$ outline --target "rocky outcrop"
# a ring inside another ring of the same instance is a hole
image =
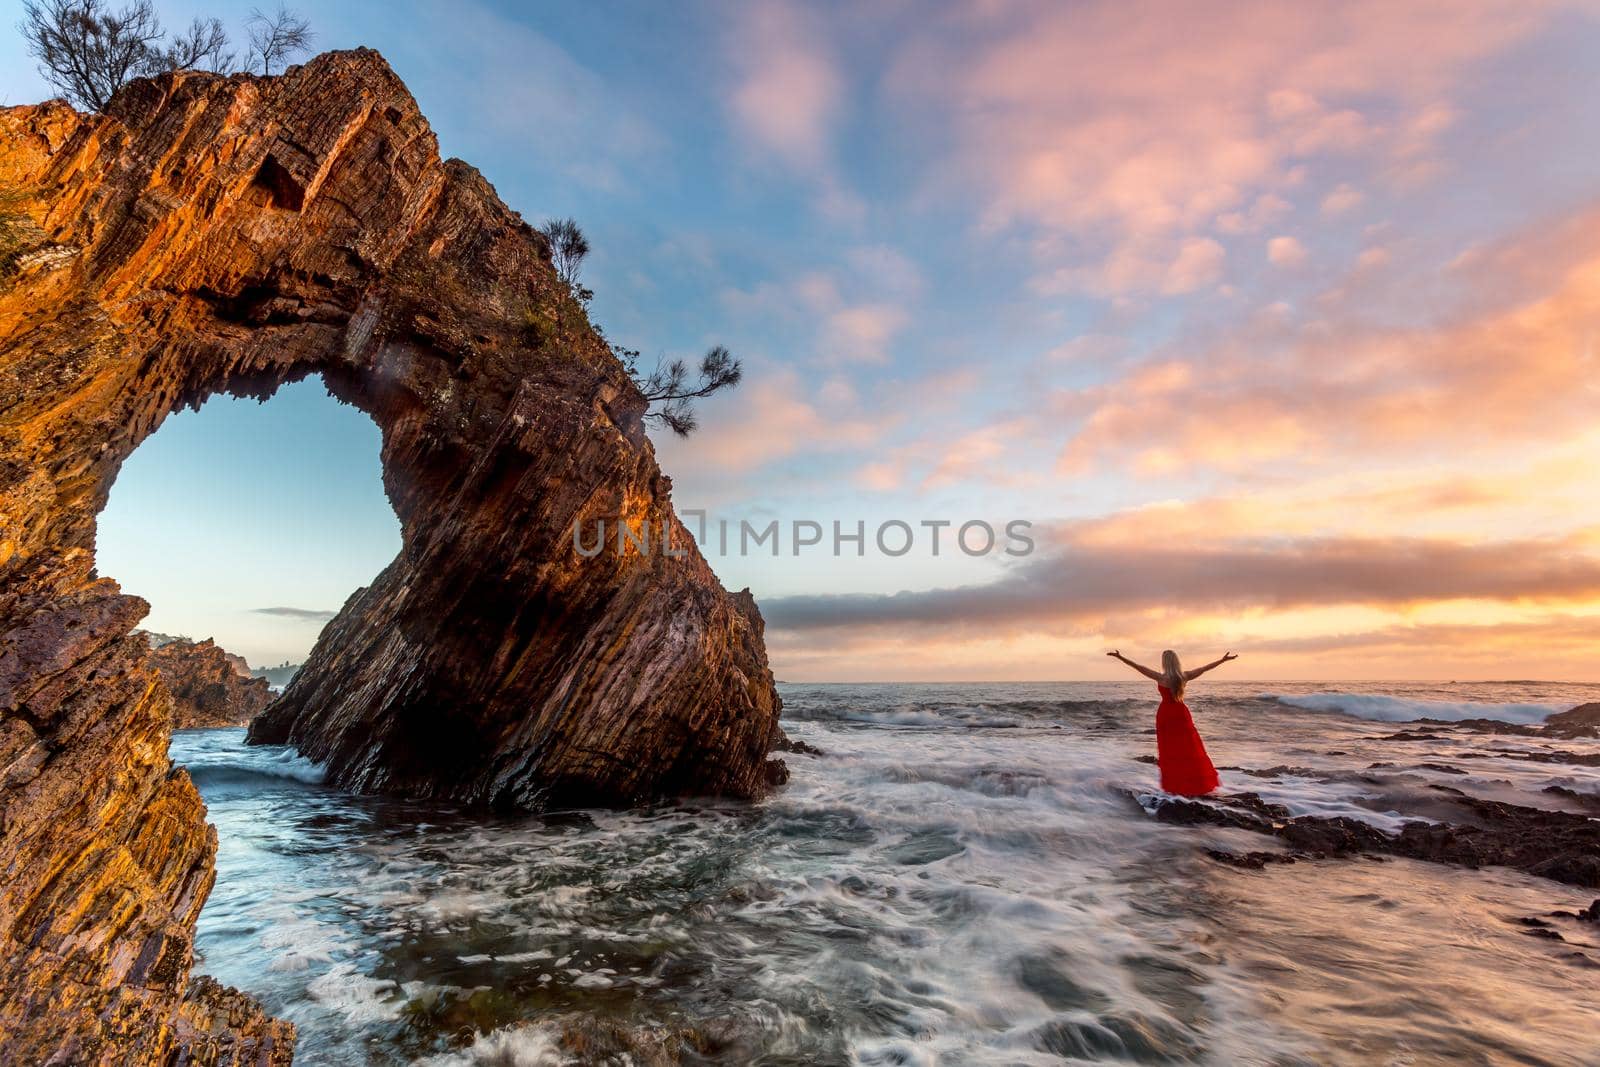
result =
[[[1264,801],[1255,793],[1225,794],[1198,800],[1165,795],[1154,803],[1152,813],[1158,821],[1188,825],[1214,825],[1248,830],[1282,839],[1290,849],[1288,856],[1335,857],[1363,854],[1396,855],[1467,867],[1506,866],[1560,882],[1590,888],[1600,888],[1600,821],[1578,814],[1546,810],[1482,799],[1452,788],[1435,785],[1436,808],[1449,813],[1450,820],[1422,819],[1406,822],[1398,833],[1387,833],[1366,822],[1348,817],[1292,816],[1286,808]],[[1236,865],[1259,868],[1265,862],[1282,862],[1264,853],[1233,854],[1212,850],[1213,856]]]
[[[1588,703],[1564,712],[1551,714],[1538,726],[1510,723],[1496,719],[1473,718],[1461,720],[1445,720],[1426,718],[1415,720],[1430,729],[1445,728],[1462,731],[1479,733],[1571,739],[1600,737],[1600,703]],[[1398,736],[1394,739],[1409,739]]]
[[[153,651],[151,658],[173,698],[173,720],[175,729],[245,726],[266,708],[273,696],[266,678],[252,678],[245,660],[223,650],[210,639],[200,642],[179,639],[164,643]]]
[[[1600,703],[1588,703],[1576,707],[1568,711],[1548,716],[1545,721],[1545,731],[1550,735],[1563,738],[1593,738],[1600,737]]]
[[[141,600],[121,595],[113,581],[90,579],[85,554],[58,553],[11,568],[0,596],[0,841],[0,1062],[22,1064],[164,1064],[177,1059],[194,1064],[288,1064],[294,1027],[270,1019],[241,995],[211,984],[186,997],[196,919],[213,882],[216,839],[194,785],[166,758],[172,711],[170,696],[149,664],[148,643],[128,631],[148,610]]]
[[[14,249],[0,265],[0,767],[5,784],[0,893],[0,1025],[6,1062],[162,1063],[208,1025],[205,1063],[278,1056],[284,1031],[245,1010],[183,1007],[194,918],[210,887],[213,841],[191,783],[166,760],[171,711],[143,640],[129,636],[145,607],[93,573],[94,524],[122,460],[172,412],[219,392],[258,397],[312,373],[380,426],[385,487],[402,526],[401,554],[330,623],[301,673],[251,731],[254,741],[287,742],[326,765],[333,784],[506,806],[627,802],[669,793],[756,796],[784,775],[768,754],[781,732],[759,615],[749,594],[727,595],[679,523],[642,423],[646,402],[550,265],[547,245],[469,165],[439,159],[435,138],[404,87],[375,52],[328,53],[275,79],[183,73],[131,84],[102,116],[82,116],[60,102],[0,110],[0,174]],[[649,531],[649,552],[628,538],[589,559],[575,550],[573,528]]]

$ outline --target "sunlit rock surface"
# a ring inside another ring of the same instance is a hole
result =
[[[35,1063],[275,1063],[287,1057],[292,1031],[213,983],[196,985],[186,1002],[194,922],[212,882],[215,840],[189,779],[166,759],[171,710],[144,639],[130,635],[146,606],[92,571],[95,522],[122,461],[170,412],[219,392],[266,397],[281,383],[319,372],[335,395],[369,413],[382,430],[385,487],[403,528],[400,557],[346,604],[284,696],[253,724],[253,739],[294,743],[339,785],[506,806],[630,802],[661,794],[758,795],[784,774],[767,755],[781,732],[759,615],[750,596],[725,593],[677,520],[642,424],[645,402],[549,265],[546,244],[466,163],[440,160],[434,136],[405,88],[375,52],[329,53],[276,79],[182,73],[132,84],[102,116],[82,116],[60,102],[0,110],[0,209],[17,249],[0,263],[0,933],[0,1061]],[[669,533],[677,555],[611,547],[591,560],[575,552],[571,530],[604,521]]]
[[[165,642],[154,649],[152,659],[173,699],[174,708],[173,721],[176,729],[244,726],[264,710],[273,697],[267,679],[251,677],[247,662],[223,650],[210,639],[199,642],[178,639]]]

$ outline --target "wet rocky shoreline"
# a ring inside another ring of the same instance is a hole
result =
[[[1466,776],[1469,772],[1452,762],[1495,758],[1583,767],[1600,766],[1600,751],[1579,751],[1564,747],[1529,750],[1496,747],[1488,739],[1498,735],[1527,739],[1567,741],[1600,736],[1600,704],[1590,703],[1553,715],[1537,726],[1479,718],[1454,721],[1422,719],[1368,740],[1423,743],[1483,738],[1484,750],[1434,754],[1409,764],[1393,761],[1373,762],[1364,774],[1282,765],[1267,768],[1223,767],[1224,772],[1266,780],[1292,778],[1358,783],[1372,790],[1372,810],[1396,812],[1405,824],[1393,833],[1362,819],[1345,816],[1296,815],[1250,791],[1220,793],[1197,799],[1165,795],[1127,794],[1158,822],[1189,826],[1213,826],[1254,832],[1283,842],[1280,848],[1268,850],[1207,849],[1213,860],[1250,870],[1303,859],[1399,856],[1474,869],[1499,865],[1569,885],[1600,890],[1600,821],[1592,813],[1600,809],[1597,796],[1559,785],[1545,786],[1540,792],[1551,799],[1547,808],[1489,799],[1440,782],[1412,783],[1410,771]],[[1599,900],[1577,919],[1592,922],[1600,915]]]

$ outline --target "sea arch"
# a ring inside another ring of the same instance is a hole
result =
[[[115,1049],[172,1047],[197,913],[213,877],[208,829],[192,785],[166,762],[165,695],[131,631],[145,607],[94,571],[95,522],[122,461],[173,411],[219,393],[259,397],[312,373],[379,425],[384,485],[402,528],[399,556],[328,625],[295,683],[251,729],[254,740],[288,742],[325,765],[334,784],[496,806],[626,802],[684,792],[755,796],[780,779],[778,705],[753,599],[725,592],[678,522],[642,422],[646,402],[550,265],[547,245],[468,164],[440,159],[434,136],[402,83],[374,51],[328,53],[277,78],[180,73],[131,84],[101,116],[83,116],[60,102],[0,110],[0,178],[12,241],[0,287],[0,770],[5,776],[0,932],[13,946],[0,987],[0,1022],[55,1049],[73,1040]],[[674,530],[686,554],[615,552],[578,558],[569,531],[604,520]],[[52,1018],[37,1018],[36,988],[68,989]]]

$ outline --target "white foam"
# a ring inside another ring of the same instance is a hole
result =
[[[385,1021],[399,1017],[401,1003],[391,997],[400,991],[396,983],[389,980],[376,979],[359,972],[353,963],[340,964],[309,982],[305,988],[310,996],[325,1007],[337,1012],[354,1022],[365,1023]]]
[[[306,971],[314,964],[332,964],[337,956],[353,947],[344,940],[339,929],[325,924],[296,918],[290,915],[284,915],[277,918],[261,935],[260,944],[272,957],[267,970],[279,973],[294,973]]]
[[[1539,723],[1550,715],[1566,709],[1559,705],[1523,703],[1452,702],[1402,698],[1384,695],[1331,692],[1306,694],[1260,694],[1262,699],[1309,711],[1342,713],[1353,717],[1384,722],[1407,722],[1427,718],[1451,721],[1479,718],[1519,724]]]
[[[232,774],[256,775],[320,785],[327,778],[324,767],[305,758],[286,746],[264,746],[245,748],[241,746],[228,749],[214,749],[205,753],[203,758],[186,760],[183,765],[197,781],[211,775],[222,776]]]
[[[502,1028],[476,1037],[472,1045],[462,1051],[427,1057],[416,1061],[417,1067],[525,1067],[562,1067],[579,1061],[563,1054],[549,1033],[533,1025]]]

